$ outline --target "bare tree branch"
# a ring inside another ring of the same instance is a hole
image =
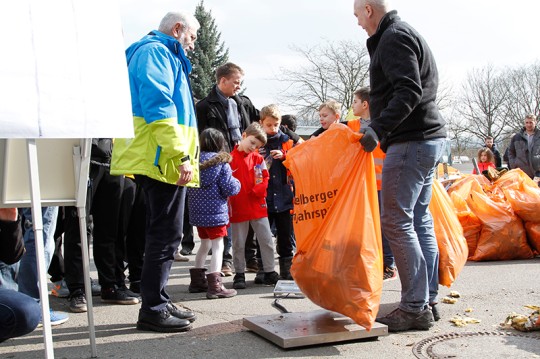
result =
[[[302,125],[318,124],[318,106],[327,100],[334,99],[342,104],[343,115],[351,107],[353,100],[353,92],[358,88],[368,84],[369,57],[365,46],[355,41],[348,41],[332,42],[328,41],[317,46],[309,48],[293,47],[292,50],[298,53],[306,60],[305,65],[292,69],[281,68],[277,80],[286,84],[285,90],[277,96],[279,101],[295,110],[300,118],[306,119]]]

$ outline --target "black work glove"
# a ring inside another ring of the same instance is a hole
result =
[[[360,143],[363,147],[366,152],[371,152],[375,150],[379,141],[378,137],[375,131],[370,127],[366,127],[360,130],[360,133],[364,134],[362,135],[364,136],[360,139]]]

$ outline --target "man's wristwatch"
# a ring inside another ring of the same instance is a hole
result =
[[[190,156],[189,155],[185,155],[187,156],[181,158],[180,161],[181,165],[182,164],[190,160]]]

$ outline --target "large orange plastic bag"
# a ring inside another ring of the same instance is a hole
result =
[[[540,222],[540,189],[536,183],[530,179],[530,177],[520,169],[516,169],[505,173],[495,183],[495,185],[501,188],[516,214],[525,221],[536,222]]]
[[[475,261],[498,260],[525,259],[533,257],[533,253],[527,242],[525,231],[521,219],[515,215],[509,203],[500,201],[499,197],[490,197],[486,193],[478,191],[472,191],[467,201],[468,204],[477,217],[482,221],[483,225],[475,253],[470,259]]]
[[[297,244],[297,249],[291,269],[291,273],[302,292],[317,305],[350,317],[358,324],[370,330],[378,312],[382,290],[382,251],[380,223],[373,158],[372,154],[364,152],[359,142],[361,135],[341,124],[334,124],[318,138],[311,139],[289,151],[285,163],[292,173],[296,188],[293,221]]]
[[[536,255],[540,254],[540,223],[529,222],[525,222],[525,227],[527,235],[528,240],[531,247],[535,252]]]
[[[513,169],[503,174],[495,183],[502,188],[510,188],[519,189],[523,184],[534,187],[534,186],[538,187],[538,185],[527,175],[520,169]]]
[[[482,191],[482,187],[491,184],[486,179],[479,176],[468,176],[456,182],[447,190],[450,196],[457,213],[460,222],[463,228],[463,233],[467,241],[469,256],[473,256],[476,249],[482,226],[481,222],[475,214],[471,210],[466,201],[472,190]]]
[[[457,277],[466,263],[468,255],[468,248],[467,241],[463,234],[463,230],[460,223],[451,200],[449,196],[439,181],[434,181],[432,198],[429,205],[429,208],[433,218],[435,232],[439,250],[439,284],[450,287]]]

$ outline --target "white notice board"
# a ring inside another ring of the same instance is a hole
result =
[[[40,184],[41,200],[42,206],[62,206],[66,205],[77,206],[77,185],[79,178],[77,165],[81,155],[76,155],[74,160],[74,148],[77,153],[82,148],[84,140],[76,139],[37,139],[36,143],[38,155],[38,164]],[[0,207],[31,207],[30,179],[26,139],[0,139]]]

